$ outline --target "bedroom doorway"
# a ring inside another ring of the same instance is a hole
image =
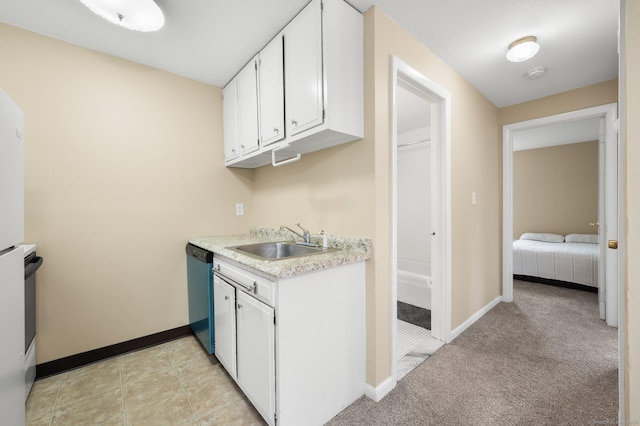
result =
[[[618,250],[618,238],[625,234],[623,217],[624,205],[622,186],[623,178],[622,162],[623,154],[618,148],[617,114],[618,104],[614,103],[605,105],[503,126],[503,272],[502,276],[503,302],[513,302],[513,164],[514,139],[518,133],[559,124],[565,124],[585,119],[598,118],[600,123],[598,139],[599,143],[598,239],[600,251],[599,262],[599,294],[603,293],[604,299],[600,306],[603,310],[607,325],[615,327],[623,323],[624,311],[624,294],[621,282],[624,254]],[[622,328],[618,326],[618,371],[619,407],[625,407],[625,388],[624,381],[625,373],[624,356],[625,340]]]
[[[392,375],[394,384],[412,369],[442,346],[450,337],[450,206],[450,159],[449,139],[450,94],[396,57],[392,57],[392,82],[391,185],[392,199],[391,230],[392,344]]]
[[[513,152],[517,149],[543,147],[590,140],[599,140],[598,229],[598,239],[600,250],[598,276],[601,316],[611,326],[617,326],[619,319],[618,300],[619,302],[618,273],[620,267],[618,250],[609,248],[608,242],[618,242],[618,202],[618,185],[619,179],[616,121],[617,117],[617,104],[610,104],[503,126],[503,299],[507,302],[513,301],[513,259],[512,242],[514,238],[513,231]]]

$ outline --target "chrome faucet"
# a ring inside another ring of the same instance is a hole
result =
[[[296,231],[295,231],[288,227],[283,225],[280,228],[280,230],[287,230],[298,236],[304,240],[304,243],[299,243],[301,244],[308,245],[312,245],[310,241],[310,232],[306,229],[302,227],[300,223],[297,223],[296,226],[298,226],[303,232],[302,234]]]

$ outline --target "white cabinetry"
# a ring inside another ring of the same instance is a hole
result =
[[[312,4],[300,12],[290,24],[284,29],[284,35],[286,55],[285,60],[286,109],[287,113],[287,136],[291,137],[303,131],[316,126],[323,122],[322,36],[322,16],[319,4]]]
[[[359,139],[364,136],[363,119],[363,21],[361,13],[342,0],[312,0],[259,55],[263,62],[260,68],[259,102],[262,144],[257,149],[236,158],[225,157],[226,166],[256,168],[272,162],[271,151],[274,150],[274,159],[281,159],[310,152]],[[283,74],[278,74],[274,64],[283,62],[276,56],[280,53],[284,55]],[[284,51],[278,51],[278,42],[284,37]],[[284,75],[284,92],[280,91],[279,83]],[[281,128],[280,115],[283,111],[285,127]],[[271,116],[277,114],[277,119]]]
[[[215,335],[215,354],[268,424],[281,426],[322,425],[364,394],[365,378],[365,326],[364,261],[293,277],[276,280],[229,259],[215,255],[214,260]],[[225,296],[236,295],[234,313],[227,305]],[[220,276],[220,272],[230,278],[226,284]],[[235,325],[235,330],[229,331],[230,324]],[[235,357],[235,363],[229,361],[229,356]],[[236,291],[222,291],[228,287]]]
[[[283,44],[283,39],[282,35],[277,35],[259,54],[259,101],[261,145],[265,146],[283,139],[285,135],[284,96]]]
[[[263,417],[272,420],[276,411],[275,402],[275,338],[274,309],[241,291],[237,292],[237,380],[239,385]]]
[[[221,280],[215,278],[214,283],[214,327],[215,345],[214,352],[216,357],[229,373],[232,377],[236,378],[236,326],[235,303],[235,288]]]
[[[259,148],[259,134],[257,84],[257,57],[249,62],[223,90],[223,120],[224,132],[225,162],[235,158],[245,156]]]

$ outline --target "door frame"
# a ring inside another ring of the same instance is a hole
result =
[[[609,285],[606,291],[610,296],[607,301],[607,309],[615,305],[618,330],[618,350],[620,355],[618,365],[619,397],[619,419],[624,421],[624,411],[625,403],[624,384],[625,368],[623,355],[625,350],[624,329],[624,288],[622,284],[623,272],[624,246],[621,242],[625,235],[623,197],[623,156],[618,135],[618,102],[603,105],[511,124],[503,125],[503,239],[502,243],[503,247],[502,289],[504,302],[513,302],[513,147],[513,133],[519,130],[523,130],[550,124],[586,118],[600,117],[605,119],[605,129],[604,133],[605,145],[609,147],[615,146],[617,150],[617,161],[618,165],[616,174],[618,199],[617,204],[617,237],[619,244],[617,264],[612,266],[617,271],[617,282],[613,285]],[[603,208],[599,193],[599,212]],[[604,162],[614,160],[610,158]]]
[[[397,108],[396,97],[399,84],[405,87],[410,87],[412,91],[431,103],[431,113],[432,179],[431,188],[437,189],[431,193],[432,207],[432,235],[431,239],[432,289],[432,336],[447,343],[451,341],[451,119],[451,94],[445,89],[428,78],[394,55],[391,62],[392,67],[391,84],[391,141],[390,145],[391,171],[391,266],[390,270],[391,294],[391,366],[393,387],[397,382],[397,281]]]

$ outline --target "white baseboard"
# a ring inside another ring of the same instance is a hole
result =
[[[375,387],[367,383],[365,385],[365,395],[369,398],[376,402],[378,402],[388,394],[395,386],[395,384],[391,376],[390,376],[381,383],[381,384]]]
[[[499,303],[502,301],[502,296],[498,296],[488,304],[482,308],[455,329],[451,331],[451,335],[448,341],[452,341],[456,338],[469,327],[488,312]]]

